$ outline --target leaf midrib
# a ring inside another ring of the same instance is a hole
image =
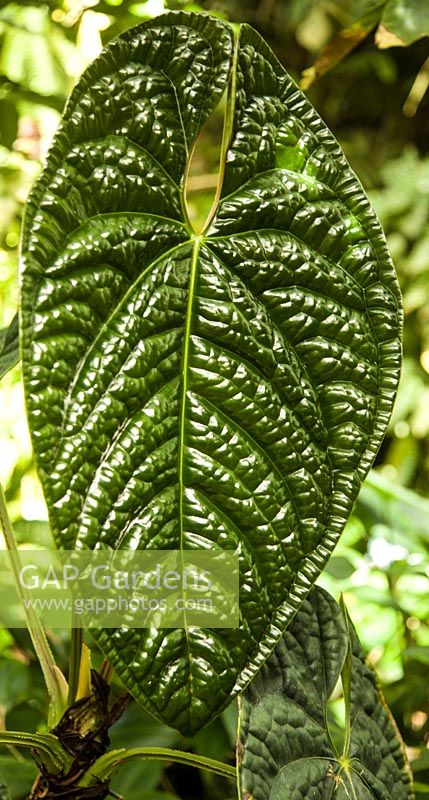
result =
[[[200,234],[192,230],[186,200],[187,182],[194,146],[188,155],[181,196],[185,227],[189,230],[190,239],[193,243],[193,250],[188,289],[188,297],[185,326],[181,378],[182,383],[179,421],[178,466],[179,500],[180,554],[182,574],[184,570],[184,539],[185,535],[184,522],[184,465],[186,422],[186,412],[188,385],[189,357],[193,312],[199,252],[208,230],[219,206],[224,178],[227,154],[230,144],[233,126],[235,105],[237,64],[239,41],[239,36],[237,31],[235,37],[233,58],[231,63],[226,108],[222,138],[218,180],[216,191],[212,206]],[[193,677],[191,665],[192,658],[189,631],[185,607],[183,611],[183,619],[188,655],[187,662],[189,670],[189,691],[192,701],[193,693]],[[183,126],[178,100],[176,96],[181,122]],[[183,599],[186,600],[186,590],[183,588]]]
[[[185,324],[183,354],[181,374],[181,394],[179,424],[178,459],[179,507],[180,557],[182,574],[184,574],[184,539],[185,535],[184,516],[184,494],[185,490],[184,479],[184,465],[186,422],[186,413],[188,382],[189,356],[193,306],[194,302],[196,276],[199,252],[202,236],[195,236],[193,250],[188,290],[188,299]],[[192,702],[194,692],[193,685],[193,675],[191,665],[191,649],[186,610],[186,591],[182,586],[183,610],[183,620],[188,656],[187,660],[189,680],[189,694]]]

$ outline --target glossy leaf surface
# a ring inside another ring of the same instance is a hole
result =
[[[214,717],[256,673],[331,553],[382,438],[396,391],[400,356],[398,288],[382,233],[358,182],[329,131],[260,37],[246,25],[235,42],[230,27],[203,14],[171,13],[141,25],[113,42],[89,69],[74,90],[46,166],[29,202],[24,233],[22,307],[24,370],[29,420],[56,543],[63,548],[220,548],[239,550],[241,574],[241,627],[235,630],[123,630],[99,632],[97,639],[131,692],[156,716],[190,734]],[[192,233],[183,196],[192,143],[229,85],[220,186],[215,210],[202,235]]]
[[[377,684],[375,673],[368,665],[355,631],[344,609],[340,608],[331,596],[319,587],[315,587],[310,593],[281,640],[241,699],[239,754],[239,781],[242,800],[307,800],[356,799],[363,800],[411,800],[413,792],[403,744]],[[327,703],[341,675],[343,682],[346,716],[343,752],[336,752],[327,721]]]

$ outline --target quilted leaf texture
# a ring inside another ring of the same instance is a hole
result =
[[[241,698],[239,742],[239,787],[242,800],[344,800],[410,800],[414,797],[410,772],[402,742],[378,686],[374,671],[367,665],[364,653],[345,609],[340,607],[329,594],[319,587],[314,587],[306,599],[284,635],[263,667]],[[338,754],[332,742],[327,720],[327,703],[341,675],[346,708],[346,726],[343,752]]]
[[[240,552],[241,620],[239,629],[124,630],[95,632],[96,638],[130,691],[156,716],[190,735],[218,714],[258,671],[329,557],[383,437],[396,390],[400,358],[400,302],[395,276],[378,223],[359,184],[329,131],[258,34],[245,24],[235,39],[229,26],[204,14],[177,12],[146,22],[115,40],[88,69],[73,92],[43,172],[29,200],[24,228],[21,327],[28,416],[55,540],[63,548],[231,549]],[[187,165],[197,134],[227,88],[228,98],[218,201],[203,233],[196,235],[188,222],[185,199]]]

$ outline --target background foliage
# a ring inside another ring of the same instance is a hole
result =
[[[429,0],[202,0],[201,4],[159,0],[60,0],[0,2],[0,327],[10,324],[17,307],[18,290],[17,271],[19,234],[25,199],[54,133],[66,97],[82,70],[98,53],[103,44],[123,30],[166,9],[209,10],[235,21],[248,21],[264,35],[290,73],[308,88],[310,99],[336,135],[369,194],[387,234],[404,295],[405,326],[403,375],[395,411],[375,468],[367,480],[341,542],[320,582],[336,596],[343,591],[350,614],[377,670],[411,758],[419,800],[429,797],[429,499],[429,407],[429,38]],[[0,385],[0,479],[6,487],[10,511],[20,542],[42,544],[50,541],[45,506],[33,465],[18,365]],[[25,631],[0,630],[0,726],[25,730],[45,729],[46,705],[42,679]],[[116,779],[116,789],[128,800],[232,798],[235,788],[218,777],[151,763],[130,767]],[[185,741],[132,705],[113,731],[114,746],[160,745],[184,747],[223,760],[232,759],[236,730],[236,714],[234,706],[192,741]],[[215,190],[220,120],[213,119],[202,133],[193,163],[190,200],[194,217],[204,217]],[[25,796],[35,771],[31,761],[18,762],[15,751],[1,750],[0,772],[14,800]],[[58,659],[65,668],[68,654],[68,634],[53,633],[52,642]],[[341,695],[330,704],[333,718],[341,717]]]

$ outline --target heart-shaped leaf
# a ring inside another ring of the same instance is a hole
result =
[[[279,643],[241,699],[239,742],[239,783],[241,800],[303,800],[310,797],[317,800],[410,800],[413,796],[410,771],[402,742],[378,685],[374,671],[366,662],[364,653],[345,609],[339,606],[330,595],[319,587],[315,587],[310,593]],[[343,750],[337,753],[329,731],[327,703],[341,675],[343,684],[346,714]]]
[[[107,630],[94,635],[131,692],[155,715],[190,735],[219,713],[259,669],[332,551],[384,433],[396,389],[400,357],[398,288],[381,230],[363,192],[331,134],[259,35],[245,24],[235,39],[229,26],[204,14],[170,13],[134,28],[113,42],[89,68],[73,92],[45,168],[29,201],[23,238],[22,316],[24,373],[30,427],[57,545],[72,548],[225,548],[239,551],[241,576],[241,625],[234,630]],[[203,233],[195,235],[187,217],[184,195],[192,147],[200,129],[228,86],[228,96],[218,198]]]

